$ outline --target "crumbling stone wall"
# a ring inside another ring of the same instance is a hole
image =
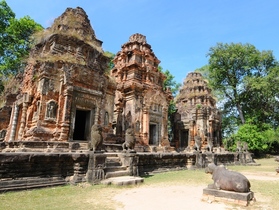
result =
[[[186,169],[187,157],[187,155],[182,153],[144,153],[139,155],[138,166],[139,174],[144,174],[148,173],[164,171],[176,169]]]
[[[84,177],[87,171],[88,161],[88,155],[84,154],[74,153],[66,153],[62,154],[54,153],[0,153],[0,158],[1,162],[0,167],[0,191],[4,191],[18,189],[25,189],[37,187],[42,187],[56,185],[61,185],[72,180],[81,181],[85,181]],[[76,179],[78,175],[79,179]]]

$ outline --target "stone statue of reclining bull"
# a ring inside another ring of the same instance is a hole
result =
[[[208,185],[208,188],[222,190],[239,192],[243,193],[245,192],[249,192],[251,186],[249,180],[242,174],[238,172],[232,171],[227,170],[224,166],[216,166],[216,165],[212,163],[211,162],[205,170],[206,173],[208,173],[212,174],[212,178],[214,182],[213,184]]]

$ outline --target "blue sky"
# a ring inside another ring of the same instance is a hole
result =
[[[188,73],[207,64],[208,58],[206,55],[211,47],[215,46],[217,42],[230,43],[248,43],[253,44],[258,50],[272,50],[276,58],[279,59],[279,0],[54,0],[5,0],[19,18],[28,15],[33,19],[44,27],[50,26],[54,19],[59,16],[69,7],[75,8],[79,6],[85,10],[91,22],[93,28],[98,39],[103,40],[103,50],[115,53],[121,50],[121,45],[127,42],[131,34],[138,33],[145,35],[155,54],[159,59],[164,70],[168,69],[175,77],[176,81],[182,83]]]

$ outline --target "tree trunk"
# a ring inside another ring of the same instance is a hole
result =
[[[245,121],[241,106],[239,105],[241,104],[237,104],[237,108],[239,115],[239,116],[243,125],[244,123],[245,125]]]

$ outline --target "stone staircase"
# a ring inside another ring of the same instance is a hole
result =
[[[141,183],[143,182],[143,178],[139,177],[130,176],[130,172],[128,167],[123,165],[119,156],[118,157],[118,153],[105,153],[107,156],[106,160],[105,173],[105,180],[102,181],[102,183],[108,185],[112,184],[119,185],[129,185]]]
[[[125,176],[129,176],[130,174],[129,170],[128,170],[127,166],[123,166],[123,165],[120,158],[119,159],[118,153],[106,153],[107,157],[106,159],[105,176],[106,179],[114,177]]]

